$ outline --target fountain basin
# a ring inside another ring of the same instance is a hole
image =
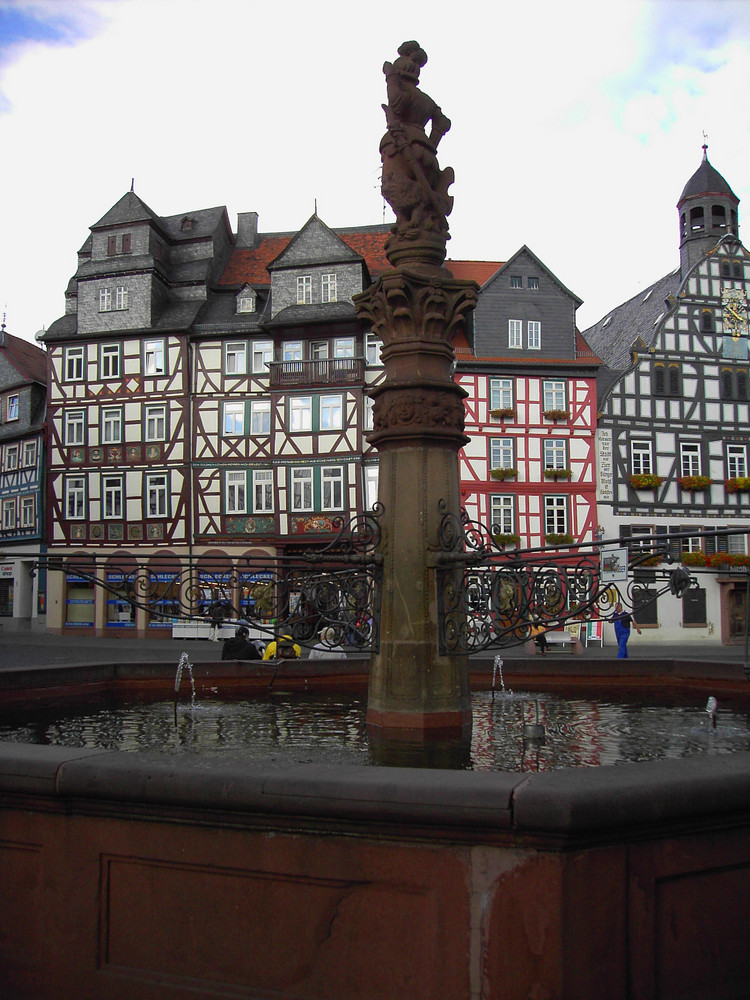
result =
[[[604,982],[608,997],[736,997],[750,992],[750,962],[743,937],[750,906],[750,753],[531,774],[273,764],[8,744],[0,745],[0,867],[5,902],[0,911],[0,962],[8,998],[91,998],[286,997],[337,1000],[569,997],[601,999]],[[70,693],[173,683],[174,666],[108,667],[0,673],[0,700],[61,696],[68,676]],[[267,687],[269,667],[199,664],[194,667],[198,689],[209,679],[243,686],[250,667]],[[637,684],[700,683],[672,664]],[[294,677],[301,684],[334,684],[323,663],[305,677],[301,663]],[[340,684],[362,683],[362,665],[347,663]],[[506,683],[520,684],[516,670],[506,670]],[[713,692],[735,681],[714,677]]]

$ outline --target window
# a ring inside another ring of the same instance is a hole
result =
[[[84,347],[70,347],[65,349],[65,377],[66,381],[79,381],[83,379],[84,367]]]
[[[291,510],[297,512],[313,511],[313,468],[290,468],[291,500]]]
[[[725,400],[733,400],[744,401],[748,399],[748,373],[747,369],[733,368],[726,367],[721,370],[720,379],[721,398]]]
[[[288,429],[293,432],[311,431],[312,427],[312,398],[309,396],[292,396],[288,398]]]
[[[111,289],[107,288],[102,288],[99,292],[99,312],[106,312],[112,310],[112,296]]]
[[[336,466],[329,467],[323,466],[321,472],[322,510],[339,510],[343,507],[344,487],[344,467]]]
[[[680,445],[680,474],[683,476],[696,476],[701,474],[701,464],[700,445],[696,443],[681,442]]]
[[[245,406],[244,402],[225,402],[223,405],[223,434],[229,436],[244,434],[245,412]]]
[[[273,343],[270,341],[256,341],[251,344],[252,362],[252,372],[257,374],[268,372],[268,365],[273,359]]]
[[[21,527],[26,528],[31,528],[35,527],[36,508],[35,496],[21,497]]]
[[[262,400],[252,400],[250,404],[250,433],[253,435],[269,435],[271,428],[271,405],[270,400],[264,399]]]
[[[566,394],[566,382],[562,380],[543,381],[543,410],[546,411],[554,410],[565,411],[567,407]]]
[[[529,349],[541,349],[541,322],[537,321],[529,321],[527,325],[527,345]]]
[[[514,406],[514,380],[510,378],[490,378],[489,383],[489,400],[490,410],[505,409],[512,409]]]
[[[747,454],[745,445],[728,444],[727,447],[727,478],[734,478],[739,477],[743,478],[747,477]]]
[[[342,395],[324,396],[320,397],[320,429],[325,430],[340,429],[342,426]]]
[[[523,279],[521,275],[510,275],[510,287],[513,289],[519,289],[523,287]]]
[[[378,498],[379,465],[366,465],[363,470],[365,506],[365,510],[372,510],[377,502]]]
[[[237,375],[246,373],[247,359],[247,345],[243,342],[234,342],[224,344],[224,373],[227,375]]]
[[[312,300],[312,280],[311,276],[301,276],[297,278],[297,305],[311,304]]]
[[[144,344],[144,370],[146,375],[160,375],[165,374],[165,366],[164,343],[162,340],[147,340]]]
[[[568,511],[567,498],[564,496],[544,496],[544,516],[545,534],[566,534],[568,531]]]
[[[510,319],[508,322],[508,344],[509,348],[522,348],[522,337],[523,321],[515,319]]]
[[[131,253],[131,233],[124,233],[122,236],[121,249],[122,254]]]
[[[106,519],[120,519],[123,515],[123,483],[121,475],[104,475],[102,478],[102,516]]]
[[[168,517],[168,479],[166,473],[147,473],[145,493],[146,501],[146,510],[145,517]]]
[[[107,243],[107,256],[114,256],[117,252],[117,239],[116,235],[109,235]]]
[[[351,338],[336,338],[333,345],[334,349],[333,354],[334,358],[341,359],[347,359],[354,358],[355,354],[355,340],[352,336]]]
[[[714,314],[712,309],[703,309],[700,315],[700,328],[702,332],[714,332],[715,327],[714,322]]]
[[[337,301],[337,285],[335,273],[322,274],[321,285],[321,301],[324,303]]]
[[[16,529],[16,503],[15,499],[3,500],[3,530],[7,531]]]
[[[112,345],[102,345],[100,349],[100,378],[104,380],[121,377],[121,359],[120,346],[116,344]]]
[[[512,438],[490,438],[490,469],[510,468],[514,468],[514,443]]]
[[[653,471],[652,456],[652,447],[650,441],[631,441],[631,471],[633,475],[651,474]]]
[[[567,441],[560,439],[545,439],[543,444],[544,448],[544,469],[567,469]]]
[[[7,397],[6,404],[6,421],[14,421],[19,419],[19,394],[12,394]]]
[[[24,445],[24,467],[32,467],[36,465],[37,457],[37,445],[36,441],[27,441]]]
[[[374,403],[373,399],[366,395],[363,400],[363,429],[366,431],[372,431],[374,428]]]
[[[371,332],[366,335],[366,361],[368,365],[382,365],[381,357],[382,343],[381,339]]]
[[[314,360],[326,360],[329,356],[329,346],[327,341],[317,341],[310,344],[310,357]]]
[[[301,361],[303,358],[303,349],[301,341],[295,341],[293,342],[285,342],[282,347],[282,361]]]
[[[85,478],[82,476],[72,476],[65,479],[65,516],[69,519],[82,519],[84,516],[85,500]]]
[[[145,441],[149,442],[158,441],[164,441],[166,438],[166,409],[165,405],[146,405],[144,412],[144,421]]]
[[[128,307],[128,289],[124,286],[119,286],[116,288],[115,307],[116,310],[126,310]]]
[[[490,529],[492,534],[515,534],[515,495],[490,495]]]
[[[83,445],[85,433],[85,414],[84,410],[70,410],[65,413],[64,418],[64,445],[71,446]]]
[[[13,471],[18,468],[19,446],[16,444],[6,446],[5,453],[5,458],[4,469],[7,471]]]
[[[253,505],[253,509],[254,513],[272,513],[274,509],[273,498],[273,470],[265,470],[257,469],[252,471]]]
[[[527,280],[527,285],[530,290],[539,290],[539,278],[535,276],[529,276]]]
[[[247,479],[246,472],[242,471],[227,471],[225,481],[225,505],[227,514],[243,514],[247,512],[247,500],[246,496],[247,484]]]
[[[103,444],[119,444],[122,440],[122,410],[119,408],[103,408],[102,413],[102,419],[101,432]]]
[[[236,311],[238,314],[249,313],[254,313],[256,310],[256,297],[254,293],[248,290],[245,290],[239,294],[236,301]]]

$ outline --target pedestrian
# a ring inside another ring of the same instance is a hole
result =
[[[261,655],[257,647],[254,643],[249,641],[249,630],[244,626],[238,626],[233,637],[224,641],[222,652],[222,660],[257,660],[261,659]]]
[[[628,658],[628,654],[627,647],[632,625],[640,635],[641,630],[634,618],[628,612],[624,611],[621,602],[617,602],[612,620],[618,645],[618,651],[617,658]]]
[[[339,659],[346,658],[346,654],[341,645],[336,644],[336,633],[334,629],[330,627],[326,627],[320,631],[319,635],[320,641],[310,650],[309,659],[316,659],[320,658],[333,659]]]
[[[269,643],[263,655],[263,660],[276,659],[299,659],[301,656],[301,647],[293,641],[292,637],[285,633]]]

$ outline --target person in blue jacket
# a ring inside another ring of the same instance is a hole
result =
[[[615,607],[615,612],[612,619],[618,646],[617,658],[628,658],[627,644],[630,637],[631,624],[640,635],[641,630],[634,618],[627,612],[623,610],[622,604],[618,602]]]

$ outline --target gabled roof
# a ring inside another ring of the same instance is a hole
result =
[[[131,190],[126,193],[99,221],[90,227],[91,231],[131,223],[148,221],[158,225],[162,220]]]
[[[537,268],[550,278],[565,294],[574,300],[577,306],[581,305],[583,300],[564,285],[559,279],[530,249],[527,245],[524,245],[506,261],[497,272],[498,276],[502,272],[507,272],[521,256],[528,256]]]
[[[6,359],[19,375],[19,384],[31,382],[35,382],[47,386],[47,356],[45,351],[33,344],[12,335],[3,329],[1,334],[0,347]]]
[[[271,281],[269,267],[280,257],[298,233],[258,234],[257,245],[252,248],[234,249],[218,284],[239,286],[248,283],[254,286],[269,286]],[[390,225],[329,230],[345,243],[355,255],[363,259],[372,279],[390,267],[385,255],[385,244],[390,234]]]
[[[276,259],[269,264],[269,269],[305,266],[309,264],[358,260],[359,255],[356,253],[315,214],[314,214],[289,242]]]

